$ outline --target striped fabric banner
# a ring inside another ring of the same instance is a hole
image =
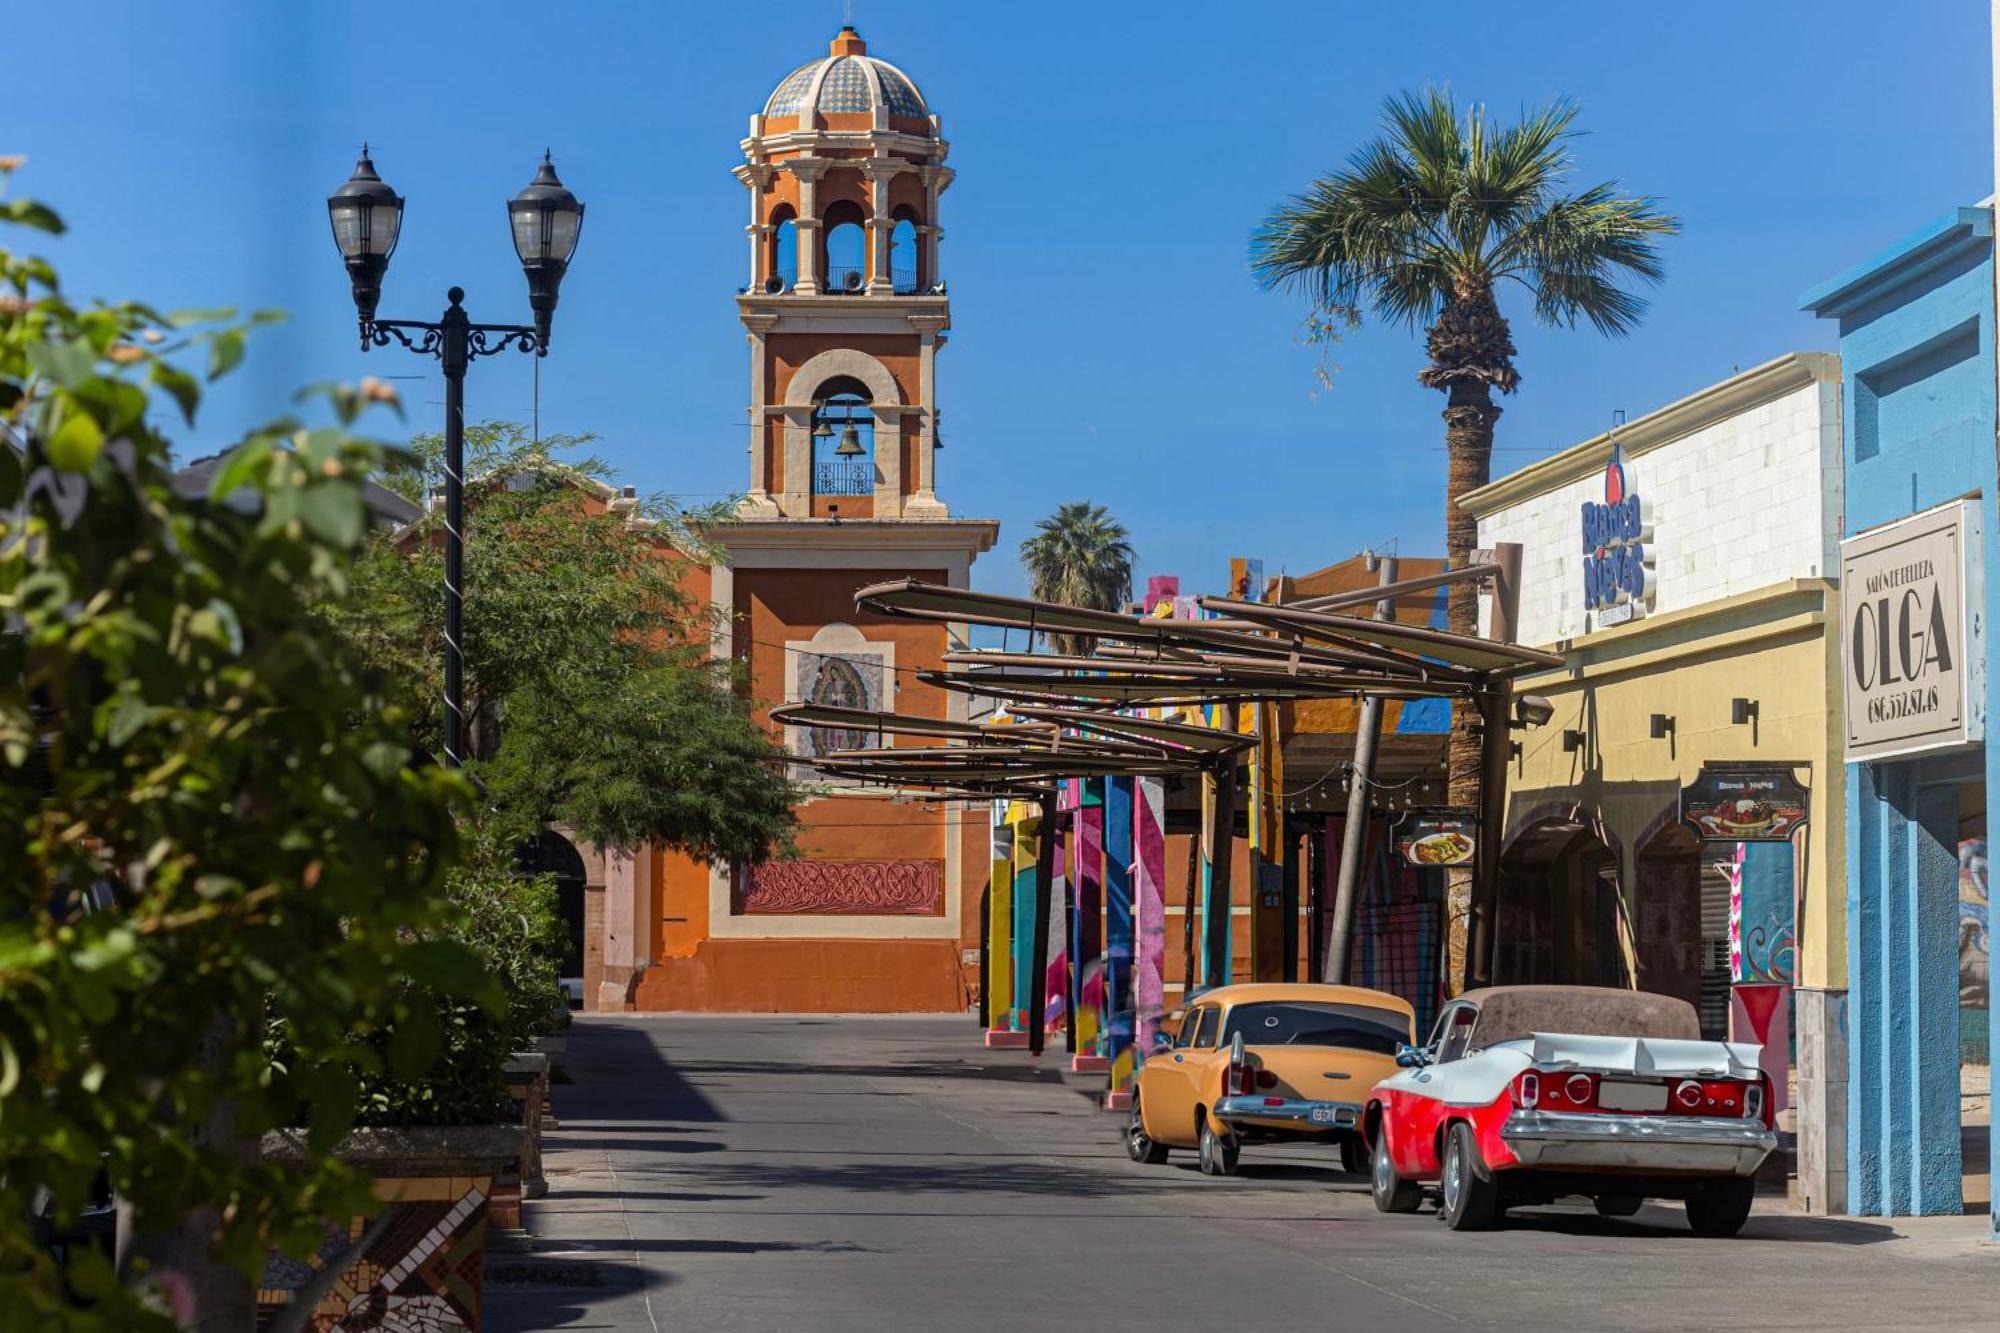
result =
[[[1135,779],[1132,824],[1133,849],[1132,864],[1135,948],[1133,982],[1135,1019],[1134,1050],[1142,1063],[1166,1011],[1164,995],[1166,842],[1165,838],[1164,781],[1161,777],[1142,777]]]
[[[1134,947],[1133,883],[1133,778],[1109,777],[1103,780],[1103,848],[1104,858],[1106,1025],[1104,1049],[1112,1062],[1109,1090],[1115,1092],[1130,1085],[1134,1067],[1133,1050],[1134,1024],[1132,974]]]
[[[991,804],[991,864],[988,901],[988,942],[985,979],[988,1020],[992,1028],[1003,1029],[1010,1026],[1007,1017],[1013,1009],[1012,979],[1013,911],[1012,907],[1014,830],[1008,819],[1008,802],[996,801]]]

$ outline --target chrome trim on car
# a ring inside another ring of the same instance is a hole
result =
[[[1231,1119],[1292,1121],[1331,1128],[1352,1128],[1358,1124],[1362,1108],[1360,1103],[1343,1101],[1283,1099],[1276,1105],[1267,1104],[1266,1097],[1259,1095],[1235,1095],[1221,1098],[1214,1108],[1215,1116],[1226,1121]],[[1333,1112],[1332,1121],[1314,1118],[1315,1110],[1329,1110]]]
[[[1499,1135],[1524,1166],[1704,1172],[1746,1176],[1754,1173],[1777,1144],[1777,1135],[1759,1119],[1739,1117],[1707,1117],[1515,1110],[1504,1123]]]

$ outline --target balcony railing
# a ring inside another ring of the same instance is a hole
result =
[[[859,458],[815,462],[813,493],[820,495],[845,496],[859,496],[872,495],[874,488],[874,465],[870,458]]]
[[[859,294],[866,290],[866,268],[850,266],[829,266],[823,289],[830,294]]]

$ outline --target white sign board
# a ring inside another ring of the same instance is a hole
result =
[[[1841,544],[1842,663],[1844,683],[1846,760],[1870,760],[1966,745],[1983,739],[1983,646],[1979,633],[1982,585],[1980,560],[1981,518],[1977,501],[1956,501],[1849,538]]]

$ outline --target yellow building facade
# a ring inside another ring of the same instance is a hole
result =
[[[1480,519],[1481,545],[1522,544],[1520,640],[1564,655],[1565,666],[1517,681],[1517,692],[1548,701],[1548,722],[1517,733],[1502,840],[1495,980],[1617,985],[1680,996],[1697,1006],[1707,1036],[1763,1043],[1786,1130],[1796,1135],[1797,1193],[1815,1211],[1838,1211],[1844,1198],[1845,849],[1838,568],[1841,504],[1839,364],[1836,357],[1802,352],[1756,367],[1592,438],[1474,492],[1465,502]]]

